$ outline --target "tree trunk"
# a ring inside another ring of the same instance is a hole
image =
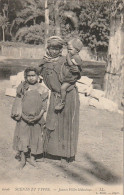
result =
[[[6,28],[2,27],[3,37],[3,42],[5,42],[5,29]]]
[[[49,33],[49,15],[48,2],[49,1],[45,0],[45,49],[46,47],[47,41]]]
[[[36,25],[36,18],[34,18],[33,21],[33,25]]]
[[[55,0],[55,12],[54,10],[55,16],[55,34],[58,36],[62,35],[61,34],[60,26],[59,17],[59,2],[60,4],[59,0]]]
[[[123,83],[124,63],[124,42],[123,44],[124,38],[124,13],[119,14],[121,15],[117,15],[113,18],[111,20],[110,36],[109,43],[108,58],[108,62],[106,72],[104,79],[104,85],[105,93],[107,98],[110,99],[115,102],[120,106],[121,104],[122,99],[123,95]]]
[[[10,31],[11,39],[13,35],[12,34],[12,30],[14,26],[15,22],[15,19],[10,26]]]
[[[66,2],[68,1],[64,0],[64,4],[68,3]]]

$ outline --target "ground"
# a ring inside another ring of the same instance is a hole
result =
[[[90,186],[98,184],[103,185],[105,184],[110,185],[122,185],[123,161],[123,132],[121,131],[122,125],[122,116],[121,114],[109,112],[104,110],[100,110],[90,107],[83,106],[82,101],[80,107],[80,129],[79,134],[78,149],[75,162],[68,164],[68,166],[61,166],[61,162],[57,160],[44,159],[44,162],[37,162],[42,169],[37,169],[33,167],[27,163],[27,164],[22,171],[17,170],[16,167],[19,162],[15,158],[15,153],[12,148],[12,144],[15,125],[15,123],[10,117],[11,110],[13,99],[14,98],[5,96],[5,90],[10,84],[10,82],[6,80],[0,82],[0,136],[0,174],[1,184],[19,184],[20,186],[25,185],[39,185],[50,184],[57,185],[61,184],[66,185],[73,185],[75,186],[79,184],[83,186]]]

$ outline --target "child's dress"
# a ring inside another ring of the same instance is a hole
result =
[[[43,108],[45,111],[46,109],[48,93],[45,88],[38,83],[36,89],[32,90],[29,89],[29,87],[28,83],[24,82],[18,86],[17,91],[17,96],[15,100],[15,106],[13,106],[12,113],[11,115],[13,119],[17,120],[16,116],[17,118],[18,113],[15,112],[21,111],[23,116],[23,119],[22,117],[17,121],[13,142],[13,148],[18,151],[28,152],[29,148],[31,149],[31,153],[35,155],[43,153],[43,126],[45,123],[43,116],[42,115],[41,119],[37,120],[32,124],[31,122],[30,124],[30,119],[34,119],[37,118]],[[18,109],[15,108],[17,107]]]

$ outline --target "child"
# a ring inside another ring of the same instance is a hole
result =
[[[83,45],[80,39],[75,38],[68,42],[68,47],[67,45],[68,52],[66,57],[67,61],[62,68],[61,75],[60,74],[60,79],[62,83],[61,88],[61,101],[55,108],[55,110],[62,110],[64,108],[66,95],[67,90],[69,87],[70,86],[76,83],[77,80],[80,79],[80,75],[81,69],[82,61],[79,55],[80,50],[81,50]],[[75,66],[77,66],[77,70],[75,71],[73,71],[73,70]]]
[[[19,169],[21,169],[25,166],[26,162],[26,157],[29,151],[30,151],[30,158],[28,162],[32,165],[36,167],[37,167],[37,165],[35,159],[37,154],[39,154],[43,153],[43,145],[42,141],[43,127],[45,123],[44,118],[43,120],[43,115],[46,110],[46,102],[48,95],[48,93],[45,87],[44,87],[39,83],[38,82],[39,77],[38,79],[39,74],[37,69],[32,67],[28,67],[24,72],[25,81],[20,84],[17,89],[17,95],[13,106],[12,111],[11,117],[17,121],[14,138],[13,143],[13,148],[19,152],[21,157],[20,166],[19,164]]]

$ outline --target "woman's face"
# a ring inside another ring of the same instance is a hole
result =
[[[29,71],[26,76],[26,78],[29,84],[33,85],[34,84],[38,82],[38,76],[35,71]]]
[[[60,56],[59,55],[62,51],[63,50],[58,47],[50,47],[48,48],[49,54],[50,56],[55,58],[56,57]]]

